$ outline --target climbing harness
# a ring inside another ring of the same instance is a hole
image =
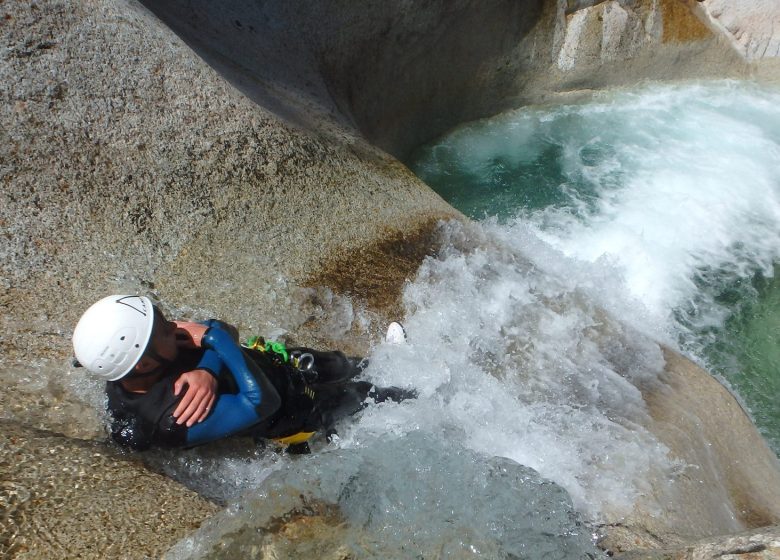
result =
[[[276,341],[266,341],[262,336],[251,336],[243,346],[247,348],[266,353],[271,359],[282,365],[289,365],[303,374],[314,374],[312,379],[312,375],[305,375],[306,381],[313,382],[316,378],[316,371],[313,370],[315,360],[313,355],[307,352],[303,352],[296,350],[289,353],[284,343]]]
[[[297,373],[303,381],[302,392],[305,396],[313,401],[315,400],[315,391],[308,385],[316,380],[317,373],[314,369],[314,356],[310,353],[297,350],[289,352],[283,343],[276,341],[266,341],[262,336],[251,336],[243,345],[244,347],[264,353],[273,361],[279,365],[286,366],[291,369],[293,374]],[[298,446],[305,446],[306,442],[317,432],[299,432],[288,436],[272,439],[278,444],[292,448]]]
[[[310,353],[306,353],[299,351],[294,351],[290,353],[291,364],[300,371],[304,372],[308,372],[313,369],[314,363],[314,356]]]
[[[272,341],[266,341],[262,336],[252,336],[246,342],[244,346],[251,349],[276,355],[282,363],[289,363],[289,355],[284,344],[280,342]]]
[[[273,441],[279,444],[284,445],[290,445],[299,444],[307,441],[317,432],[300,432],[289,436],[278,438],[274,438]]]

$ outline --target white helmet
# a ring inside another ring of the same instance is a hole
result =
[[[75,328],[73,336],[73,343],[76,359],[92,373],[107,381],[115,381],[125,376],[131,371],[143,354],[150,339],[154,322],[154,313],[152,301],[148,297],[129,295],[111,295],[93,304],[82,316]]]

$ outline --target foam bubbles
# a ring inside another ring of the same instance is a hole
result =
[[[341,446],[359,445],[367,437],[385,437],[419,430],[465,443],[469,448],[487,456],[504,456],[533,469],[567,489],[578,508],[597,520],[603,511],[628,513],[651,470],[664,471],[673,468],[663,449],[640,425],[648,416],[638,386],[655,377],[664,365],[658,345],[613,320],[580,291],[575,283],[560,282],[534,266],[523,254],[483,228],[484,244],[476,250],[453,246],[440,258],[427,260],[406,292],[408,344],[379,346],[366,373],[379,384],[413,386],[421,393],[419,399],[394,406],[370,408],[342,434]],[[449,231],[451,239],[463,235],[463,231]],[[450,223],[446,229],[461,230],[462,226]]]
[[[722,327],[731,310],[718,299],[723,286],[749,280],[756,272],[771,277],[780,248],[780,92],[723,81],[710,84],[647,87],[640,90],[604,93],[585,104],[551,108],[523,109],[464,126],[421,153],[415,170],[454,204],[481,221],[478,246],[458,252],[456,242],[440,260],[428,262],[407,292],[410,341],[446,355],[446,375],[425,390],[441,399],[440,425],[455,425],[473,448],[510,457],[565,486],[579,507],[595,516],[615,503],[627,508],[643,490],[644,478],[650,471],[674,468],[666,461],[664,449],[639,427],[644,410],[639,390],[663,365],[652,339],[696,349],[701,332]],[[398,356],[381,375],[411,383]],[[416,371],[438,368],[419,347],[415,359],[425,364]]]
[[[780,253],[780,92],[737,83],[723,82],[710,84],[648,87],[639,90],[600,94],[589,103],[546,109],[523,109],[463,127],[423,154],[416,166],[419,173],[446,194],[452,174],[463,174],[476,183],[469,194],[483,202],[475,217],[482,217],[481,211],[503,218],[509,230],[530,228],[536,238],[575,260],[613,270],[623,281],[617,296],[640,301],[646,312],[670,334],[682,326],[673,321],[675,311],[687,308],[696,324],[722,324],[723,312],[707,294],[701,294],[701,275],[714,270],[733,279],[747,278],[758,270],[769,277]],[[495,130],[510,138],[503,146],[496,147]],[[485,207],[485,196],[495,195],[493,206]],[[462,207],[467,213],[478,203],[466,201]],[[534,198],[536,192],[555,193],[542,198]]]

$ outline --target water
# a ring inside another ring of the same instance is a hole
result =
[[[444,139],[421,150],[414,164],[417,173],[453,204],[474,218],[489,221],[509,238],[530,230],[533,240],[557,251],[590,272],[612,270],[614,299],[633,302],[647,333],[674,340],[686,351],[732,384],[777,454],[780,450],[780,413],[775,398],[780,380],[778,364],[777,312],[780,284],[773,279],[780,238],[780,92],[736,82],[648,87],[633,91],[606,93],[585,104],[551,108],[525,109],[461,127]],[[628,308],[620,316],[636,325]]]
[[[287,558],[299,558],[314,552],[318,557],[367,558],[593,558],[597,555],[563,488],[545,481],[532,470],[506,459],[481,457],[454,443],[415,432],[404,439],[375,439],[365,444],[359,453],[351,449],[334,450],[314,458],[302,458],[270,476],[259,491],[248,496],[240,507],[252,515],[246,517],[229,510],[216,517],[197,539],[186,539],[168,554],[171,558],[202,556],[226,559],[256,557],[258,548],[268,547]],[[286,527],[289,538],[274,536],[274,527],[288,524],[291,512],[316,512],[325,529],[312,551],[309,539],[295,539],[293,530]],[[220,541],[219,549],[211,551],[206,543]]]
[[[710,330],[703,338],[705,354],[715,370],[720,372],[729,380],[736,391],[748,405],[757,425],[776,453],[780,454],[780,415],[777,404],[777,397],[780,393],[780,318],[780,279],[775,275],[771,279],[758,274],[751,280],[745,280],[735,288],[729,287],[722,289],[718,296],[720,301],[734,309],[722,328]]]
[[[233,505],[171,552],[171,557],[252,557],[271,546],[282,557],[296,558],[311,552],[337,557],[590,558],[599,555],[590,537],[600,523],[622,519],[640,499],[647,512],[662,515],[663,504],[653,504],[652,482],[672,480],[688,467],[670,460],[667,448],[643,427],[649,416],[639,388],[654,381],[665,364],[657,341],[679,348],[730,380],[777,451],[777,353],[774,343],[780,294],[773,272],[780,248],[780,94],[739,83],[651,87],[605,94],[579,105],[521,110],[464,126],[418,154],[415,171],[477,222],[442,224],[442,253],[426,260],[403,293],[408,341],[401,345],[377,344],[365,376],[379,384],[416,388],[418,399],[373,406],[339,425],[339,436],[333,443],[317,442],[312,456],[294,459],[254,450],[224,448],[157,456],[162,469]],[[299,541],[287,536],[311,526],[321,527]],[[365,320],[354,305],[351,320]],[[303,514],[308,524],[295,525]]]

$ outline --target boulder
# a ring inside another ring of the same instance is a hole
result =
[[[695,6],[697,12],[707,24],[727,38],[735,50],[746,59],[751,61],[776,58],[780,57],[780,10],[773,0],[756,0],[738,2],[723,0],[700,0]]]
[[[547,74],[535,75],[533,87],[541,91],[562,92],[628,85],[643,81],[654,80],[747,77],[751,71],[749,64],[731,48],[727,40],[707,26],[693,10],[694,1],[674,0],[642,0],[636,1],[616,0],[598,1],[586,0],[568,3],[566,13],[561,10],[554,24],[554,36],[558,38],[553,48],[553,62]]]
[[[164,302],[167,310],[195,317],[218,316],[237,322],[244,332],[294,331],[299,341],[365,349],[371,337],[371,313],[393,313],[402,284],[432,247],[437,221],[460,215],[393,158],[368,144],[356,133],[311,110],[312,118],[328,122],[311,131],[254,103],[228,83],[140,4],[119,0],[7,1],[0,4],[0,367],[5,383],[0,402],[3,425],[3,480],[15,506],[1,537],[10,554],[47,557],[45,546],[60,556],[154,557],[217,508],[134,463],[121,460],[104,446],[29,432],[26,424],[74,437],[104,439],[102,386],[69,367],[72,328],[84,308],[107,292],[143,292]],[[134,486],[152,480],[147,491]]]
[[[357,291],[355,301],[375,297],[375,286],[397,292],[429,247],[437,220],[460,215],[395,160],[366,142],[352,130],[334,125],[326,133],[301,130],[251,101],[225,81],[158,20],[138,4],[116,0],[53,1],[2,3],[2,23],[0,138],[0,223],[5,231],[0,248],[3,289],[1,297],[3,364],[28,364],[30,356],[52,355],[63,360],[69,353],[67,338],[80,313],[101,295],[118,291],[149,292],[179,311],[229,317],[245,330],[265,331],[271,326],[293,331],[343,302],[321,288],[323,271],[346,268],[350,273],[370,280],[352,282],[344,289]],[[353,313],[334,329],[329,323],[323,331],[339,337],[352,328]],[[338,273],[324,274],[338,284]]]
[[[308,127],[323,127],[325,122],[338,122],[358,130],[370,143],[403,160],[415,148],[463,122],[489,116],[520,105],[580,95],[583,90],[628,85],[645,80],[745,77],[754,69],[719,30],[707,25],[694,0],[457,0],[446,4],[408,0],[389,3],[378,0],[363,2],[359,9],[317,0],[255,4],[233,3],[217,5],[207,0],[143,0],[145,4],[215,68],[256,102]],[[317,111],[328,118],[312,118]]]

